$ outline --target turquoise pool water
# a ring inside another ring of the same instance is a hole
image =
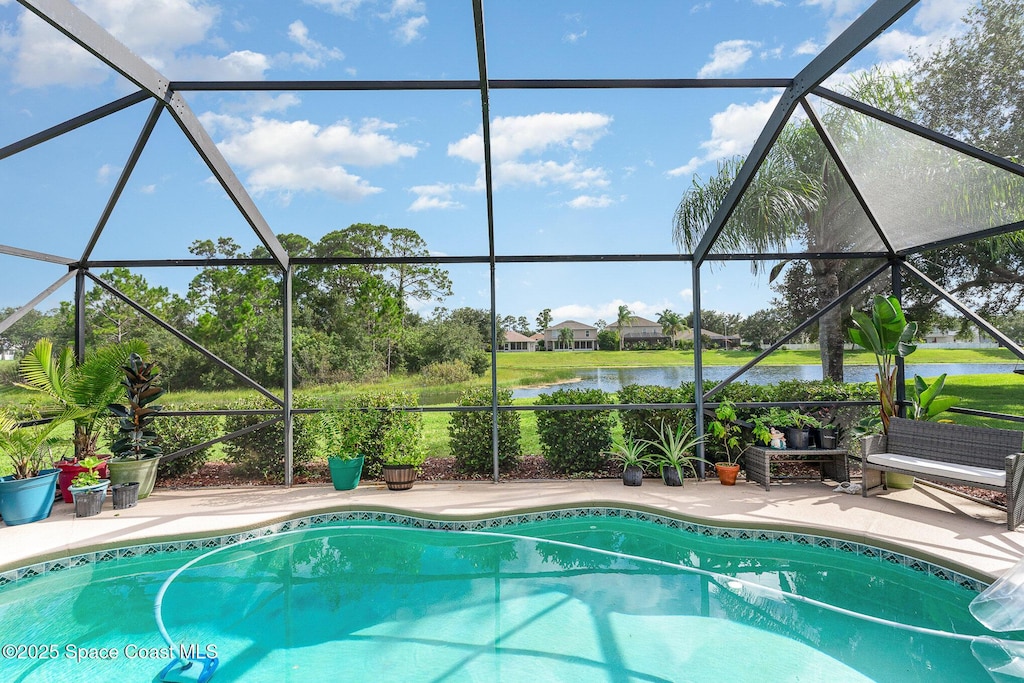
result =
[[[630,519],[579,518],[504,526],[496,530],[450,532],[371,523],[346,523],[289,531],[216,549],[140,557],[65,569],[0,589],[0,643],[26,646],[21,654],[0,659],[0,681],[153,681],[168,659],[158,627],[161,622],[175,645],[216,653],[221,664],[212,681],[763,681],[993,681],[972,651],[970,636],[989,635],[967,612],[975,591],[883,560],[798,544],[706,537]]]

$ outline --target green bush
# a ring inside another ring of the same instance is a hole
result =
[[[629,384],[621,387],[618,393],[619,402],[625,406],[618,412],[625,436],[635,440],[652,439],[667,426],[667,430],[673,432],[681,425],[686,429],[694,427],[694,409],[625,409],[627,404],[691,403],[695,400],[691,383],[689,388],[673,388],[654,385]]]
[[[600,469],[605,462],[604,452],[611,447],[612,412],[605,410],[585,410],[581,411],[538,411],[536,415],[538,434],[541,442],[543,455],[554,470],[565,473],[593,472]],[[608,393],[598,390],[561,389],[550,394],[539,394],[536,405],[561,405],[606,404],[611,401]]]
[[[454,361],[432,363],[423,368],[421,375],[425,384],[432,385],[454,384],[469,381],[474,375],[469,364],[461,360],[452,360]]]
[[[363,410],[366,419],[361,423],[365,429],[362,442],[362,453],[365,457],[363,471],[365,478],[381,478],[383,464],[406,464],[421,465],[425,457],[421,442],[422,420],[419,413],[401,411],[396,409],[405,406],[411,407],[417,404],[416,396],[408,392],[380,391],[361,393],[345,404],[344,408]]]
[[[471,372],[477,376],[484,376],[491,368],[491,355],[482,351],[478,351],[470,355],[468,360]]]
[[[483,474],[493,472],[493,461],[492,412],[461,412],[452,414],[449,425],[450,449],[455,459],[455,465],[461,472]],[[520,413],[511,412],[498,412],[498,442],[499,468],[502,472],[514,469],[520,461],[521,447]],[[491,388],[482,387],[465,391],[457,403],[461,406],[491,406]],[[512,405],[512,391],[508,389],[498,389],[498,401],[500,405]]]
[[[155,424],[155,430],[160,436],[159,442],[164,454],[158,469],[158,477],[175,477],[197,473],[209,459],[210,447],[205,448],[167,462],[166,457],[180,450],[217,438],[223,434],[223,416],[161,416]],[[166,411],[182,411],[201,410],[205,407],[196,403],[185,403],[174,405],[164,405]]]
[[[606,351],[618,351],[619,336],[617,330],[605,329],[598,332],[597,338],[599,350]]]
[[[283,420],[273,424],[236,437],[224,443],[224,449],[228,461],[236,465],[243,474],[260,476],[268,481],[282,482],[284,478],[284,427]],[[293,473],[306,474],[315,452],[314,433],[310,428],[314,416],[301,414],[293,416]],[[229,415],[224,417],[224,432],[229,433],[262,422],[273,416],[267,415]],[[235,400],[228,404],[228,409],[245,410],[277,407],[267,399],[261,397]],[[310,401],[297,398],[293,402],[293,408],[303,408],[318,407]]]

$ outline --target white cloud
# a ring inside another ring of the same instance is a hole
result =
[[[585,165],[575,158],[562,162],[551,159],[523,159],[529,157],[568,154],[576,158],[579,153],[591,150],[595,142],[606,134],[613,117],[592,112],[550,113],[496,118],[491,125],[491,149],[494,185],[537,185],[556,184],[579,190],[594,187],[606,187],[609,183],[605,169]],[[481,132],[477,132],[448,145],[448,155],[479,164],[483,163],[483,141]],[[482,190],[483,184],[482,175],[477,178],[476,188]]]
[[[349,18],[353,18],[360,6],[364,4],[365,0],[303,0],[308,4],[322,8],[334,14]]]
[[[681,290],[678,294],[683,301],[692,301],[693,296],[693,292],[692,288],[686,288]]]
[[[551,309],[555,323],[568,319],[572,319],[589,324],[599,319],[603,319],[612,322],[616,319],[620,305],[626,304],[633,315],[655,320],[658,314],[666,308],[672,308],[671,302],[663,301],[656,303],[647,303],[639,300],[628,302],[618,299],[609,302],[595,305],[570,304]]]
[[[109,182],[112,176],[120,174],[121,168],[113,166],[109,164],[103,164],[97,171],[96,179],[98,183],[105,184]]]
[[[698,73],[699,78],[715,77],[738,72],[753,55],[753,49],[761,46],[757,42],[737,39],[725,41],[716,44],[711,55],[711,60],[700,69]]]
[[[620,201],[605,194],[599,196],[585,195],[581,195],[566,203],[569,207],[577,209],[602,208],[606,208]]]
[[[167,67],[166,75],[178,80],[199,79],[222,80],[262,80],[272,63],[268,57],[260,53],[245,50],[230,53],[222,57],[212,55],[196,56],[186,56],[175,60],[175,62]]]
[[[287,121],[256,116],[250,119],[220,114],[204,114],[201,118],[211,131],[221,131],[226,135],[218,145],[228,161],[247,172],[246,183],[255,196],[277,191],[286,202],[294,192],[322,192],[343,200],[356,200],[383,191],[359,176],[347,171],[346,166],[372,167],[392,164],[402,159],[415,156],[419,150],[414,145],[400,142],[381,132],[393,129],[395,125],[375,119],[365,119],[357,126],[346,120],[324,127],[305,120]]]
[[[704,11],[709,10],[712,6],[712,2],[705,2],[696,4],[691,7],[690,12],[691,14],[695,14]]]
[[[407,19],[395,29],[394,34],[402,44],[409,44],[422,37],[422,33],[425,29],[429,22],[426,16],[418,16]]]
[[[197,77],[212,79],[262,79],[270,60],[264,55],[246,50],[233,52],[222,56],[184,52],[203,43],[219,17],[220,9],[201,0],[81,0],[78,4],[82,10],[120,41],[165,76],[179,80]],[[100,84],[115,72],[28,11],[18,16],[16,32],[5,34],[5,50],[13,53],[13,78],[19,85],[34,87],[53,85],[86,86]]]
[[[776,7],[781,7],[785,4],[779,0],[754,0],[754,4],[758,5],[762,5]]]
[[[154,194],[156,190],[156,184],[147,184],[149,185],[142,186],[139,191],[143,194]]]
[[[409,206],[408,211],[420,211],[434,209],[444,209],[463,208],[462,204],[452,198],[452,194],[455,188],[452,184],[436,184],[430,185],[412,186],[409,191],[417,195],[417,199]]]
[[[563,36],[563,42],[574,44],[578,42],[587,36],[587,30],[584,30],[580,32],[572,32],[568,33]]]
[[[812,39],[808,39],[799,44],[793,51],[793,55],[817,55],[821,50],[823,48]]]
[[[302,21],[297,20],[288,26],[288,38],[302,48],[302,52],[290,54],[290,60],[294,63],[310,68],[316,68],[322,66],[325,62],[344,59],[344,55],[338,48],[329,48],[310,37],[308,28]]]
[[[691,174],[703,163],[715,161],[737,155],[747,154],[760,133],[775,107],[778,97],[765,101],[761,101],[748,105],[730,104],[724,111],[714,114],[711,118],[711,138],[701,143],[700,147],[706,152],[703,156],[692,158],[683,166],[669,170],[667,174],[672,177]]]

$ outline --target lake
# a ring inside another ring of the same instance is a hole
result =
[[[586,389],[600,389],[607,392],[615,392],[626,384],[656,385],[674,387],[685,381],[694,381],[694,371],[692,366],[673,366],[669,367],[600,368],[578,369],[576,373],[579,380],[559,385],[544,387],[518,388],[513,391],[513,398],[529,398],[561,388]],[[945,373],[949,375],[988,374],[1012,373],[1017,365],[1012,363],[952,364],[918,364],[908,363],[905,371],[909,380],[916,373],[928,379]],[[789,365],[785,366],[754,366],[737,380],[755,384],[770,384],[789,379],[814,380],[822,379],[821,365]],[[846,365],[843,371],[847,382],[874,382],[876,370],[874,365]],[[722,381],[737,370],[740,366],[704,366],[703,371],[705,381]]]

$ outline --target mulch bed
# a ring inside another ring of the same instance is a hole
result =
[[[278,485],[282,482],[239,473],[233,464],[222,462],[211,462],[204,465],[198,473],[181,477],[159,479],[156,487],[174,489],[228,486],[236,487],[247,486]],[[621,476],[618,466],[609,463],[599,472],[568,475],[554,472],[542,456],[523,456],[518,467],[510,472],[501,474],[504,480],[585,479],[617,479]],[[466,474],[456,470],[454,458],[427,458],[418,476],[418,481],[487,481],[492,479],[491,474]],[[944,486],[949,489],[990,504],[1006,507],[1005,493],[962,486]],[[330,484],[330,475],[325,463],[313,463],[308,472],[294,476],[294,484]],[[818,467],[790,463],[777,465],[779,475],[812,479],[818,476]],[[860,475],[859,467],[851,466],[851,478],[858,479]],[[714,477],[714,470],[709,468],[709,476]]]

